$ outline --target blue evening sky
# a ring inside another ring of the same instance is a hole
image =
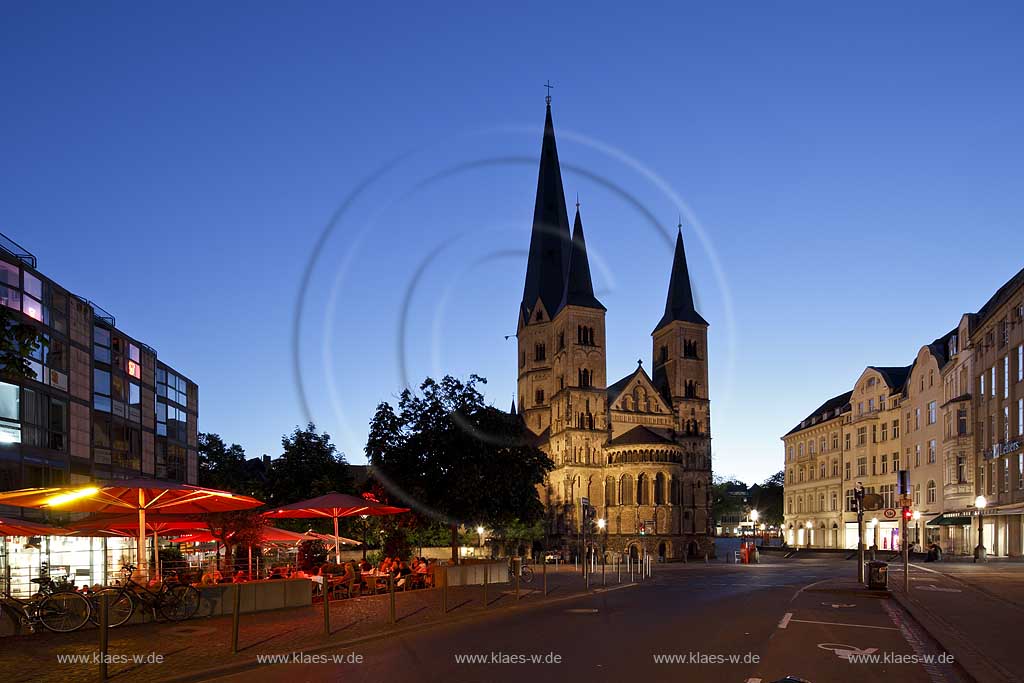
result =
[[[157,348],[162,359],[200,383],[200,429],[243,444],[251,456],[278,453],[280,436],[306,419],[300,398],[353,462],[362,462],[367,423],[376,404],[429,374],[486,375],[488,399],[505,408],[516,387],[515,319],[523,283],[540,145],[545,79],[555,83],[553,110],[568,199],[579,193],[596,285],[608,311],[608,372],[611,382],[651,357],[650,332],[662,313],[671,259],[670,237],[680,210],[700,311],[709,321],[715,471],[758,482],[782,467],[780,436],[823,400],[849,388],[865,364],[909,364],[920,346],[950,329],[1022,266],[1022,9],[1014,5],[947,3],[665,3],[660,5],[515,3],[504,9],[449,3],[5,3],[0,24],[3,101],[0,131],[0,229],[38,255],[41,271],[113,312],[122,328]]]

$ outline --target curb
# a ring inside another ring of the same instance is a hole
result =
[[[416,632],[442,625],[450,625],[481,618],[496,617],[577,599],[642,585],[639,582],[621,584],[616,586],[592,589],[588,592],[572,594],[527,604],[516,605],[498,610],[437,619],[419,624],[387,630],[347,640],[325,643],[302,649],[302,653],[313,654],[343,648]],[[157,679],[162,683],[188,683],[211,680],[265,666],[273,666],[273,663],[260,663],[254,657],[242,661],[192,672],[174,677]],[[115,675],[111,680],[117,680]]]
[[[954,656],[957,664],[975,681],[1019,681],[1015,674],[1005,669],[968,644],[970,639],[947,622],[900,591],[891,591],[892,597],[917,623],[920,627],[944,649]]]

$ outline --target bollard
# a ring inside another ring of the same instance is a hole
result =
[[[448,610],[447,589],[448,591],[448,569],[445,565],[442,569],[442,606],[443,614],[447,614]]]
[[[616,560],[617,583],[621,584],[621,559],[617,555]]]
[[[489,565],[485,565],[485,572],[483,584],[483,607],[486,609],[488,606],[488,597],[489,569]]]
[[[100,597],[100,623],[99,627],[100,635],[100,680],[104,681],[108,679],[108,664],[109,632],[109,595],[103,593]]]
[[[543,596],[546,597],[548,593],[548,589],[546,571],[546,567],[547,563],[546,558],[542,566],[543,591]]]
[[[234,589],[232,619],[232,654],[237,654],[238,650],[238,646],[240,619],[240,602],[241,584],[235,584]]]
[[[331,632],[330,619],[330,601],[329,578],[330,577],[324,576],[323,591],[324,623],[324,636],[330,636]],[[371,579],[372,582],[375,579]]]
[[[602,557],[602,566],[601,564],[602,570],[601,574],[602,582],[602,586],[606,586],[606,564],[605,559],[606,558]]]
[[[708,565],[709,563],[709,557],[707,552],[705,552],[704,557],[705,564]]]
[[[628,558],[628,565],[630,577],[630,581],[634,583],[634,570],[633,565],[632,558],[630,555]]]
[[[518,601],[520,597],[519,585],[520,581],[519,561],[518,558],[512,558],[512,566],[514,577],[514,584],[515,600]]]
[[[389,577],[389,623],[393,625],[396,623],[395,594],[395,585],[394,574]]]
[[[584,572],[585,584],[585,589],[589,591],[590,587],[591,572],[587,571]]]

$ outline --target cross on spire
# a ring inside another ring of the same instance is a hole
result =
[[[546,104],[550,105],[552,99],[550,93],[551,90],[554,86],[551,84],[549,78],[544,86],[547,90],[547,94],[545,98]]]

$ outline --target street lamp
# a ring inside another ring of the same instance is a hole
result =
[[[974,562],[985,562],[987,559],[986,554],[986,550],[983,543],[983,514],[987,504],[987,498],[983,495],[978,495],[975,500],[975,506],[978,511],[978,543],[974,551]]]
[[[601,518],[597,520],[597,525],[599,529],[603,531],[606,527],[607,523],[605,519]]]
[[[811,531],[813,528],[813,524],[809,519],[805,525],[807,537],[806,541],[806,545],[808,549],[811,547]]]

